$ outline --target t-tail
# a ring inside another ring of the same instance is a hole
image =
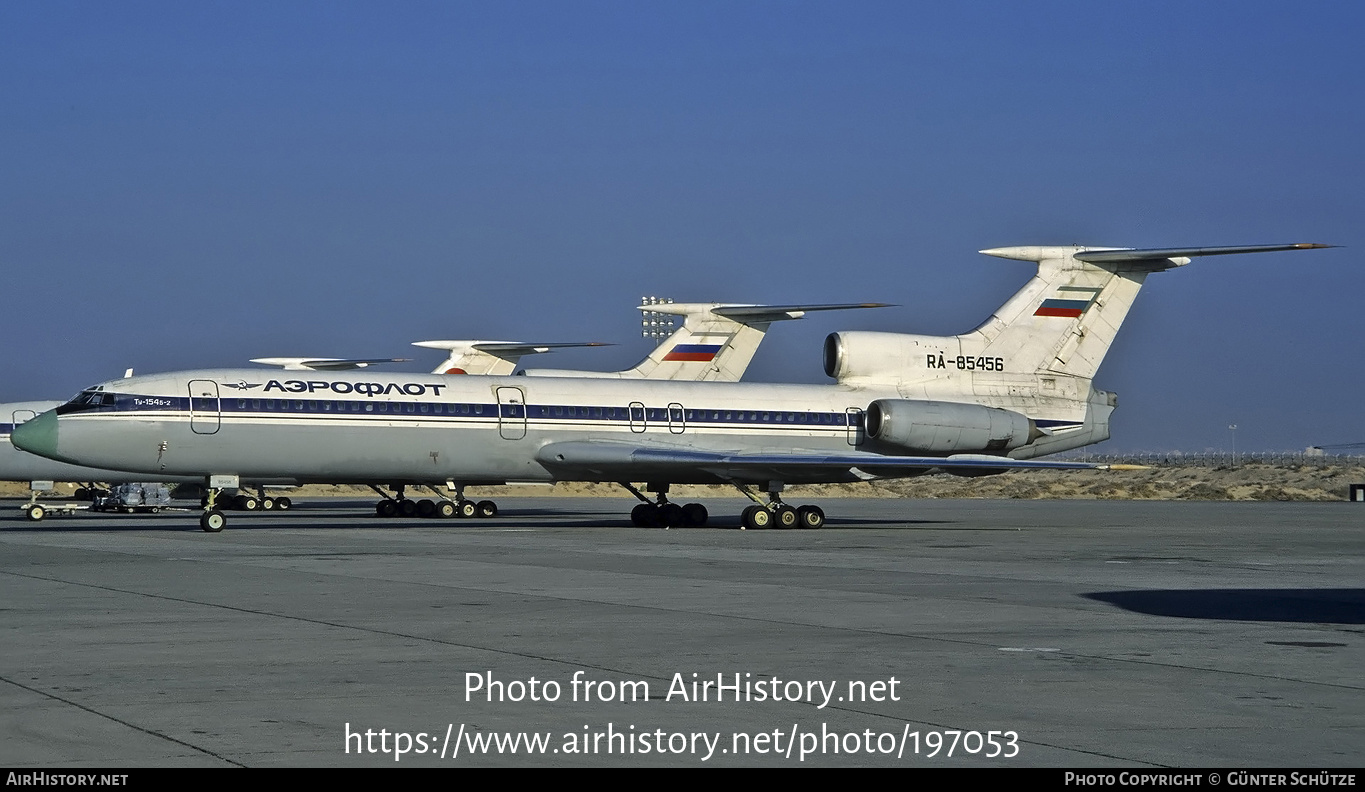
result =
[[[1283,245],[1153,249],[1129,249],[1074,246],[1027,246],[995,248],[979,252],[996,257],[1037,262],[1037,273],[987,320],[971,332],[951,337],[869,332],[846,332],[829,335],[825,349],[825,372],[847,386],[895,384],[905,399],[988,405],[1026,416],[1035,428],[1036,439],[1009,454],[1022,459],[1107,440],[1109,415],[1118,401],[1114,394],[1093,389],[1091,382],[1148,275],[1187,264],[1192,257],[1323,248],[1331,245],[1303,243]]]
[[[642,361],[632,368],[617,372],[602,372],[554,369],[526,369],[527,376],[567,376],[585,378],[604,378],[733,382],[741,379],[773,322],[803,318],[808,312],[817,311],[886,307],[883,303],[797,305],[764,305],[705,303],[677,303],[661,302],[638,306],[640,311],[683,317],[683,323]]]

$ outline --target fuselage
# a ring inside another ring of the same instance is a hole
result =
[[[131,470],[157,477],[231,475],[252,480],[384,484],[456,481],[464,484],[601,479],[595,472],[554,469],[537,455],[549,444],[578,440],[743,453],[843,453],[853,450],[895,454],[905,449],[879,449],[865,437],[861,414],[873,399],[899,397],[895,386],[808,385],[395,374],[310,372],[305,377],[265,376],[258,370],[206,370],[114,380],[95,387],[36,422],[23,436],[24,447],[71,463]],[[702,469],[671,475],[673,483],[716,483],[716,474]]]
[[[56,460],[21,450],[11,443],[11,434],[15,428],[62,404],[55,401],[31,401],[0,404],[0,481],[37,482],[89,482],[117,483],[139,481],[146,477],[126,471],[87,467]],[[197,481],[197,478],[179,477],[170,481]]]

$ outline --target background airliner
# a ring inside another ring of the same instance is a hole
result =
[[[681,316],[684,323],[634,368],[618,372],[603,372],[544,369],[522,372],[531,376],[568,376],[688,380],[738,380],[747,368],[772,322],[802,318],[806,312],[881,307],[881,303],[772,306],[718,303],[650,303],[639,306],[639,310]],[[0,480],[29,482],[35,493],[57,481],[112,484],[144,481],[148,476],[134,472],[93,468],[55,461],[16,449],[9,441],[13,427],[62,404],[58,402],[0,403]],[[449,356],[432,371],[437,374],[510,375],[522,357],[564,348],[606,346],[597,342],[550,343],[456,340],[415,342],[416,346],[446,350]],[[460,516],[492,516],[497,508],[490,500],[474,504],[462,500],[452,505],[406,499],[400,484],[395,498],[386,496],[376,507],[380,516],[431,514],[452,509]],[[407,358],[379,358],[269,357],[250,361],[291,371],[341,371],[362,369],[381,364],[406,362]],[[287,496],[267,497],[259,481],[252,481],[258,495],[245,493],[217,501],[220,508],[257,509],[291,508],[292,502]],[[159,476],[164,483],[194,483],[201,480],[197,477]],[[34,511],[32,502],[26,507],[32,519],[41,519],[42,510]]]

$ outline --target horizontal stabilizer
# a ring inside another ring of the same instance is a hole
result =
[[[412,343],[414,346],[447,350],[449,354],[446,360],[434,369],[433,373],[444,374],[496,375],[503,376],[512,374],[521,357],[528,355],[548,352],[558,349],[576,347],[595,347],[611,345],[603,342],[560,342],[536,343],[478,340],[432,340]]]
[[[1108,263],[1154,261],[1168,259],[1265,252],[1276,252],[1293,250],[1330,248],[1335,246],[1319,243],[1299,243],[1280,245],[1236,246],[1190,248],[1092,250],[1075,254],[1076,259],[1090,263]]]
[[[894,307],[890,304],[880,303],[861,303],[859,304],[818,304],[773,306],[769,305],[722,305],[711,310],[715,314],[740,321],[753,322],[757,321],[766,322],[801,318],[805,313],[815,311],[842,310],[888,307]]]
[[[1129,264],[1152,270],[1159,270],[1187,264],[1192,257],[1331,248],[1336,246],[1318,243],[1296,243],[1294,244],[1211,247],[1141,249],[1075,246],[1017,246],[986,249],[978,252],[995,257],[1036,262],[1071,259],[1092,264]]]
[[[314,370],[329,371],[352,370],[378,364],[408,362],[410,358],[358,359],[310,358],[273,357],[267,358],[251,359],[251,362],[271,366],[276,366],[288,370]]]
[[[596,347],[613,345],[605,342],[566,342],[540,343],[460,340],[456,341],[437,340],[431,341],[413,342],[414,346],[437,349],[453,350],[476,350],[497,356],[519,357],[531,354],[550,352],[555,349],[578,347]]]

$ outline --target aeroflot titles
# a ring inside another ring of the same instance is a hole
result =
[[[433,395],[439,397],[441,389],[448,386],[441,384],[406,383],[391,383],[386,386],[380,383],[363,383],[287,380],[282,383],[277,380],[271,380],[265,385],[264,392],[275,390],[292,393],[315,392],[319,390],[330,390],[338,394],[355,393],[370,396],[401,394],[416,396],[424,395],[429,387]]]

